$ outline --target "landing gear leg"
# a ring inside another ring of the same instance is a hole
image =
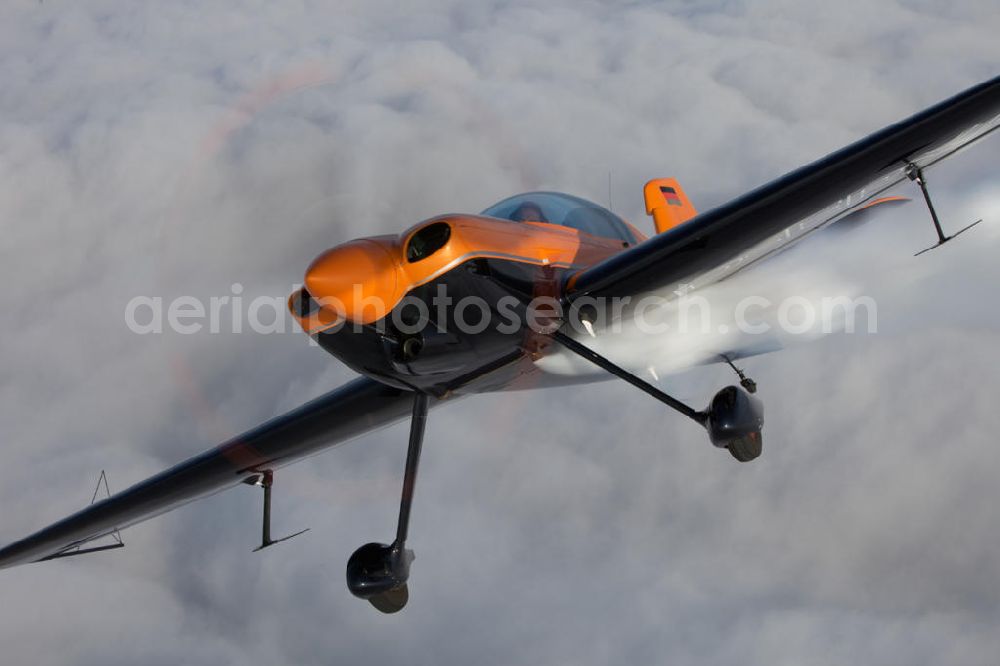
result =
[[[391,545],[369,543],[356,550],[347,564],[347,586],[354,596],[368,600],[375,608],[384,613],[393,613],[402,609],[408,601],[408,590],[407,583],[410,565],[414,557],[413,552],[405,548],[413,496],[428,410],[428,395],[415,391],[406,464],[395,540]]]
[[[759,399],[751,395],[756,389],[756,384],[737,369],[743,389],[730,385],[717,393],[706,410],[697,411],[612,362],[560,330],[551,333],[552,338],[568,349],[610,373],[626,381],[704,427],[707,431],[712,444],[720,448],[726,448],[739,462],[747,462],[759,456],[762,450],[763,407]]]

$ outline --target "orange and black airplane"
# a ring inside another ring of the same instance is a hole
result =
[[[271,491],[275,469],[409,416],[410,434],[396,538],[390,545],[371,543],[358,548],[346,565],[349,591],[387,613],[406,605],[412,552],[406,548],[408,522],[428,408],[462,395],[594,380],[545,371],[543,360],[556,353],[574,355],[652,395],[707,430],[711,443],[745,462],[761,454],[763,413],[753,381],[739,372],[740,384],[721,389],[704,410],[695,410],[592,349],[587,340],[613,333],[607,322],[636,315],[627,308],[610,311],[626,299],[683,285],[692,290],[720,281],[827,226],[870,212],[874,205],[901,199],[885,192],[908,179],[920,187],[937,235],[937,246],[949,240],[932,205],[923,171],[1000,127],[1000,79],[996,77],[707,212],[697,213],[682,188],[672,178],[649,181],[643,194],[657,233],[649,238],[605,208],[566,194],[534,192],[511,197],[475,215],[444,215],[420,222],[401,234],[353,240],[322,253],[307,269],[303,287],[288,299],[292,314],[318,345],[362,375],[338,389],[0,549],[0,568],[121,547],[118,531],[193,500],[244,483],[264,488],[263,549],[286,539],[272,539],[270,532]],[[719,360],[728,362],[756,351],[720,349]],[[102,537],[116,537],[110,546],[90,543]],[[478,305],[474,309],[458,305],[472,297]],[[503,325],[487,325],[498,315]]]

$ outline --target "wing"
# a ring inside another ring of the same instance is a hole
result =
[[[994,78],[889,127],[673,228],[570,277],[568,299],[631,296],[666,287],[675,288],[682,284],[695,288],[718,281],[878,199],[888,189],[908,178],[904,172],[908,162],[923,168],[935,164],[995,130],[1000,124],[1000,77]]]
[[[407,415],[412,405],[412,394],[386,386],[366,378],[359,378],[288,413],[273,419],[213,449],[194,457],[68,517],[0,550],[0,568],[46,559],[160,514],[194,500],[236,485],[254,477],[260,472],[285,465],[324,449],[399,420]]]

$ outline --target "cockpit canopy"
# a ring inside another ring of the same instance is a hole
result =
[[[570,227],[595,236],[620,240],[629,244],[636,244],[636,238],[623,220],[610,211],[596,204],[574,196],[552,192],[531,192],[510,197],[484,210],[481,215],[519,222],[539,222]]]

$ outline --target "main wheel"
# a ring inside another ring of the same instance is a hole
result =
[[[383,613],[388,614],[396,613],[404,608],[408,601],[408,586],[404,583],[403,585],[381,593],[371,597],[368,600],[376,609]]]
[[[748,462],[753,460],[760,456],[762,452],[762,436],[757,432],[753,432],[745,436],[731,441],[726,447],[736,460],[740,462]]]

